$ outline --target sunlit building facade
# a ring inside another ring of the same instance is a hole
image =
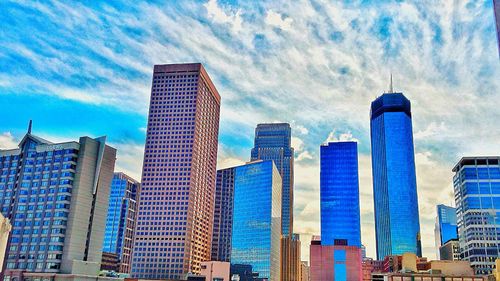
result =
[[[5,257],[4,280],[22,280],[31,273],[59,273],[96,275],[101,259],[107,206],[117,150],[105,144],[106,137],[96,138],[82,137],[77,141],[54,143],[31,134],[31,124],[28,132],[21,141],[17,149],[0,150],[0,206],[2,215],[10,219],[12,230],[8,243]]]
[[[132,255],[133,241],[133,235],[135,227],[135,223],[137,207],[136,198],[140,183],[123,173],[118,172],[114,174],[111,185],[110,199],[108,205],[108,210],[103,247],[103,252],[117,254],[120,264],[118,271],[124,273],[129,273]]]
[[[135,278],[154,279],[175,279],[186,278],[188,273],[200,274],[201,270],[201,262],[210,260],[213,224],[220,103],[220,97],[213,83],[202,65],[198,63],[188,64],[154,65],[144,159],[134,244],[131,276]]]
[[[282,179],[272,160],[249,163],[235,168],[234,205],[232,236],[231,264],[251,265],[253,272],[258,273],[259,278],[266,278],[270,281],[280,281],[280,275],[281,201]]]
[[[379,260],[389,255],[400,255],[407,252],[414,253],[421,257],[420,229],[416,177],[412,126],[411,103],[402,93],[385,93],[371,103],[371,132],[372,166],[376,237],[377,255]]]
[[[477,274],[491,274],[495,266],[495,261],[500,255],[500,156],[493,157],[465,157],[460,160],[452,170],[455,174],[453,179],[455,199],[457,211],[458,235],[462,260],[469,261]]]
[[[359,192],[357,146],[357,142],[331,142],[320,147],[320,194],[321,238],[322,245],[340,245],[361,247],[360,217]]]

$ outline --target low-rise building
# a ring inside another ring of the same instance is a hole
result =
[[[228,262],[212,261],[201,262],[201,275],[204,276],[206,281],[230,281],[230,263]]]

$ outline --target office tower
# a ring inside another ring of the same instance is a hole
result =
[[[299,281],[310,281],[309,266],[307,261],[301,261],[301,265],[300,276]]]
[[[442,260],[449,260],[453,261],[456,260],[460,260],[460,247],[458,239],[451,239],[446,242],[441,246],[439,248],[439,259]]]
[[[214,219],[213,228],[212,245],[211,260],[214,261],[230,262],[232,229],[233,217],[234,183],[235,168],[226,168],[228,169],[217,170],[215,196]]]
[[[154,65],[153,78],[143,168],[132,263],[132,273],[133,278],[164,279],[185,278],[189,272],[197,274],[201,273],[201,262],[210,259],[213,222],[214,200],[220,104],[220,97],[203,66],[198,64]]]
[[[437,258],[440,259],[440,247],[444,245],[449,240],[458,238],[457,228],[457,224],[456,209],[453,207],[446,206],[442,204],[437,205],[437,213],[435,225],[435,241],[437,253]]]
[[[251,151],[251,160],[273,160],[282,178],[282,236],[291,236],[293,229],[293,198],[294,150],[291,146],[291,129],[289,123],[268,123],[266,124],[258,124],[255,130],[254,148]]]
[[[133,239],[133,235],[135,227],[136,210],[137,210],[136,198],[137,192],[140,187],[138,182],[125,174],[120,172],[114,174],[111,184],[111,189],[108,207],[103,248],[103,252],[116,254],[120,262],[118,271],[124,273],[129,273],[132,255]]]
[[[266,278],[270,281],[280,281],[280,247],[281,225],[281,201],[282,179],[272,160],[252,162],[235,168],[234,201],[231,259],[232,264],[252,265],[253,272],[259,273],[259,278]]]
[[[321,237],[317,236],[313,236],[310,247],[310,280],[319,281],[328,281],[332,280],[337,281],[362,281],[362,273],[361,248],[356,246],[338,245],[322,245]]]
[[[500,58],[500,0],[493,0],[494,16],[495,16],[497,35],[497,42],[498,46],[499,56]]]
[[[359,193],[357,142],[331,142],[320,146],[320,194],[321,238],[322,245],[346,245],[350,246],[361,247],[360,220]]]
[[[453,169],[455,174],[453,178],[455,199],[457,211],[458,233],[462,260],[469,261],[477,274],[490,274],[495,266],[495,261],[500,255],[500,221],[499,217],[500,211],[500,156],[493,157],[465,157],[460,160]]]
[[[372,165],[374,200],[377,258],[381,260],[387,255],[399,255],[407,252],[411,252],[421,256],[420,230],[413,141],[411,106],[410,101],[401,93],[392,93],[392,84],[389,93],[385,93],[371,103],[371,133]]]
[[[1,213],[12,222],[12,231],[7,248],[4,278],[23,280],[29,272],[31,278],[41,278],[33,273],[56,273],[94,275],[98,272],[101,258],[108,199],[117,150],[105,144],[105,137],[97,138],[82,137],[77,141],[54,143],[31,134],[31,121],[28,131],[16,149],[0,150],[0,193]]]
[[[300,281],[301,246],[300,239],[300,234],[293,233],[291,237],[287,236],[282,237],[281,241],[282,255],[281,276],[281,280],[294,281]],[[289,262],[287,263],[283,263],[283,259]]]

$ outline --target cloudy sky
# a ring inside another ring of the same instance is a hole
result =
[[[359,164],[363,240],[369,256],[375,256],[375,249],[369,127],[369,107],[372,100],[388,89],[389,77],[393,72],[395,90],[403,92],[412,102],[421,228],[425,256],[435,258],[433,227],[436,203],[452,203],[452,166],[464,155],[498,155],[500,148],[500,67],[491,0],[397,1],[368,0],[348,1],[301,0],[291,1],[152,1],[148,3],[133,1],[7,1],[0,2],[0,102],[2,109],[0,128],[0,148],[13,148],[24,135],[29,118],[34,120],[34,133],[54,141],[74,140],[83,135],[96,136],[107,135],[109,143],[118,148],[117,169],[140,179],[152,70],[154,64],[191,62],[202,62],[222,95],[219,156],[220,169],[249,160],[255,125],[260,122],[290,122],[293,129],[293,145],[296,151],[295,182],[295,232],[302,234],[303,258],[307,260],[310,235],[319,233],[319,145],[328,140],[356,139],[359,143]]]

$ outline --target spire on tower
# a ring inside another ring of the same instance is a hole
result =
[[[393,88],[393,82],[392,73],[391,71],[390,78],[390,84],[389,93],[394,93]]]
[[[28,132],[26,133],[31,134],[32,128],[32,120],[29,120],[28,131]]]

